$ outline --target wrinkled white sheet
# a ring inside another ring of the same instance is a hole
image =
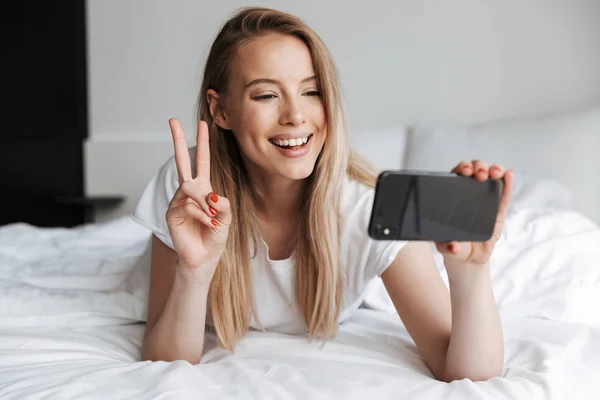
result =
[[[208,336],[202,364],[138,362],[144,318],[145,313],[147,273],[143,270],[149,234],[127,218],[76,229],[40,229],[21,224],[0,228],[0,399],[83,398],[116,399],[259,398],[306,399],[323,398],[358,399],[372,398],[467,399],[600,399],[600,228],[572,211],[549,209],[522,209],[511,214],[492,261],[493,279],[505,334],[506,356],[504,376],[485,382],[458,381],[447,384],[433,379],[379,284],[375,286],[367,304],[373,309],[361,309],[349,322],[342,324],[339,336],[322,347],[317,343],[308,343],[304,338],[280,334],[251,332],[232,355],[215,346],[214,338]]]
[[[250,333],[233,356],[214,346],[214,340],[207,340],[208,349],[201,365],[191,365],[186,362],[138,362],[143,325],[128,325],[79,329],[9,329],[0,331],[0,399],[40,399],[44,398],[95,399],[198,399],[240,398],[245,399],[326,399],[330,398],[349,399],[518,399],[596,399],[600,389],[600,328],[563,322],[537,319],[524,319],[505,321],[506,361],[504,376],[484,382],[458,381],[447,384],[434,380],[417,353],[417,349],[400,323],[387,312],[361,309],[353,320],[343,325],[340,335],[322,348],[299,337],[270,333]]]

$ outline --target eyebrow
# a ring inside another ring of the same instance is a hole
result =
[[[247,88],[253,85],[264,83],[281,85],[281,82],[277,80],[273,79],[264,78],[260,78],[258,79],[252,80],[251,82],[247,84],[245,88]],[[302,80],[301,83],[305,83],[314,80],[316,80],[316,75],[313,75]]]

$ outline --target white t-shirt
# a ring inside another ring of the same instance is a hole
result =
[[[343,297],[339,319],[340,323],[349,318],[364,300],[369,285],[384,272],[394,259],[397,253],[408,242],[402,241],[375,241],[368,236],[367,230],[374,197],[374,189],[346,177],[343,184],[340,205],[340,260],[343,279]],[[292,334],[306,333],[307,329],[303,318],[295,304],[294,275],[293,259],[277,260],[270,259],[267,244],[259,237],[259,248],[251,262],[256,310],[262,327],[266,330]],[[138,204],[133,216],[134,220],[151,231],[169,247],[173,247],[165,217],[168,206],[179,185],[174,157],[171,157],[159,170],[147,186]],[[189,149],[191,160],[195,158],[195,146]],[[252,321],[251,328],[258,328],[256,321]]]

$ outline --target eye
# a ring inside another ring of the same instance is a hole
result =
[[[259,101],[263,100],[267,100],[272,99],[276,97],[274,94],[266,94],[262,95],[253,97],[254,100],[259,100]]]
[[[305,93],[305,95],[310,96],[320,96],[321,94],[321,92],[316,90],[312,90],[314,91],[309,91]]]

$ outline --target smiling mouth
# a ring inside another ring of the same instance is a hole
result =
[[[298,149],[303,147],[307,145],[310,141],[314,134],[310,134],[310,135],[304,138],[300,138],[287,140],[282,140],[268,139],[270,143],[278,147],[286,149]]]

